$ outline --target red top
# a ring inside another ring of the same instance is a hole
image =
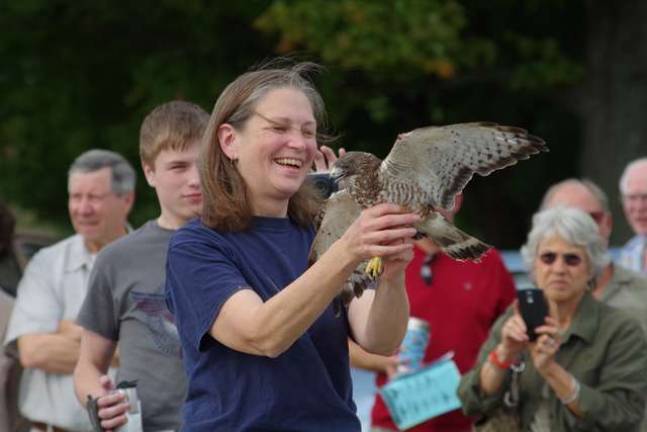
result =
[[[515,291],[513,279],[505,267],[498,252],[492,249],[484,255],[480,263],[455,261],[442,253],[437,253],[431,263],[432,276],[430,285],[426,284],[420,275],[420,270],[426,255],[422,250],[416,247],[414,251],[414,257],[406,272],[406,285],[411,307],[411,316],[420,318],[429,322],[430,330],[430,341],[425,354],[425,363],[432,361],[451,350],[455,352],[454,360],[460,372],[464,373],[473,367],[482,343],[486,340],[490,328],[501,313],[505,310],[515,297]],[[407,430],[418,432],[453,432],[470,431],[472,422],[458,409]],[[372,426],[397,430],[381,398],[378,393],[371,415]],[[380,372],[376,379],[376,386],[380,387],[386,383],[386,375]]]

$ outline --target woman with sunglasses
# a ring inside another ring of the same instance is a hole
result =
[[[603,242],[591,217],[577,209],[558,207],[535,214],[526,245],[520,249],[532,280],[543,292],[550,311],[543,324],[536,328],[537,340],[529,340],[526,326],[516,304],[498,320],[481,350],[477,366],[462,378],[459,393],[465,412],[469,415],[481,415],[487,421],[511,394],[511,370],[517,370],[514,387],[519,392],[515,409],[523,431],[637,431],[644,414],[647,391],[647,345],[639,323],[618,310],[594,300],[589,290],[600,271],[608,261]]]
[[[284,68],[266,68],[245,73],[229,84],[219,96],[203,137],[201,174],[204,202],[202,217],[182,227],[170,241],[167,265],[167,302],[176,319],[188,381],[188,393],[183,410],[183,431],[241,431],[358,432],[361,428],[353,403],[347,339],[351,337],[369,351],[390,355],[398,346],[406,330],[408,303],[404,286],[404,269],[412,257],[413,225],[420,218],[388,203],[366,209],[341,237],[315,263],[308,267],[308,253],[314,237],[315,191],[304,182],[317,156],[324,111],[320,95],[304,75],[312,71],[311,65],[299,64]],[[378,289],[366,292],[347,307],[334,308],[335,299],[358,263],[373,255],[384,257],[385,266]]]

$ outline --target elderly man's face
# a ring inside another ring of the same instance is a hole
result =
[[[96,252],[108,243],[124,234],[127,217],[133,202],[133,195],[118,196],[111,190],[111,169],[107,167],[96,171],[87,173],[76,172],[70,175],[68,181],[68,207],[72,224],[76,232],[84,238],[86,245],[91,252]]]
[[[557,189],[546,204],[546,208],[551,208],[560,206],[576,208],[590,215],[598,226],[601,237],[608,243],[612,228],[612,220],[611,215],[603,210],[601,205],[595,197],[591,194],[587,188],[580,184],[574,183],[566,183]]]
[[[637,166],[628,173],[622,196],[624,213],[627,219],[636,234],[647,235],[647,164],[643,164]]]

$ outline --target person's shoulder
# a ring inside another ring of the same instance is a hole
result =
[[[599,329],[606,329],[610,334],[625,333],[638,333],[644,340],[644,335],[640,321],[634,316],[627,311],[598,301],[595,301],[599,310],[600,323],[599,324]]]
[[[500,252],[500,251],[493,247],[489,249],[483,254],[483,255],[481,259],[485,262],[486,261],[497,262],[502,264],[503,262],[502,256]]]
[[[148,258],[151,254],[155,254],[159,248],[167,249],[170,233],[164,233],[155,220],[150,220],[137,229],[115,240],[102,248],[97,257],[94,266],[97,270],[109,267],[113,267],[132,266],[133,261],[138,261],[139,258]]]
[[[501,254],[498,250],[494,248],[490,248],[480,257],[479,261],[475,262],[477,264],[482,268],[487,269],[502,268],[506,268]]]
[[[645,336],[645,332],[638,317],[631,314],[626,310],[618,308],[596,301],[599,313],[598,316],[598,324],[591,341],[595,345],[606,351],[606,358],[620,359],[619,355],[627,361],[634,361],[642,363],[642,360],[636,360],[647,357],[647,340]]]
[[[151,228],[151,224],[155,224],[155,221],[151,220],[135,230],[113,241],[102,248],[98,256],[103,257],[114,255],[120,255],[126,250],[130,249],[133,245],[145,241]]]
[[[198,218],[197,218],[190,221],[184,225],[173,234],[171,238],[169,247],[174,248],[180,245],[188,243],[212,243],[220,241],[224,238],[225,235],[207,226]]]
[[[614,272],[616,272],[616,278],[622,283],[639,288],[644,288],[646,292],[645,291],[645,295],[647,295],[647,276],[618,264],[614,264]]]
[[[73,235],[66,237],[51,245],[42,248],[36,253],[39,254],[56,253],[63,249],[70,247],[74,244],[78,242],[82,242],[82,237],[78,234],[73,234]]]
[[[83,241],[82,237],[78,234],[74,234],[59,241],[51,245],[42,248],[37,251],[31,259],[30,262],[38,262],[44,260],[50,260],[59,257],[63,254],[68,250],[73,247],[78,243],[82,243]]]
[[[625,253],[629,253],[636,248],[640,246],[642,246],[644,239],[642,236],[636,235],[628,240],[622,247],[620,251],[621,251],[621,254]]]

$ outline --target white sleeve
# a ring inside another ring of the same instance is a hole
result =
[[[16,300],[9,323],[5,339],[5,345],[26,334],[39,333],[50,333],[56,331],[63,312],[61,302],[56,293],[55,285],[61,270],[56,268],[62,261],[59,255],[50,250],[45,250],[36,254],[30,261],[18,286]]]

